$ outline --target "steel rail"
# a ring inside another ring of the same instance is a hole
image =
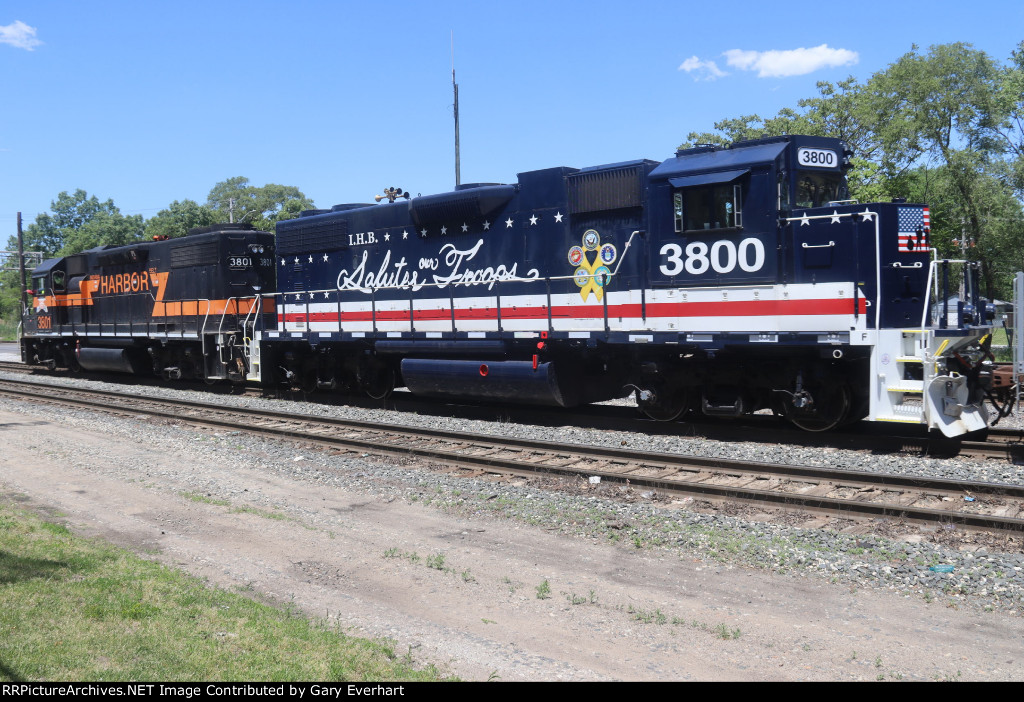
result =
[[[633,451],[604,447],[567,448],[554,442],[514,439],[408,427],[384,427],[375,423],[174,400],[134,396],[108,391],[88,391],[44,384],[7,381],[0,383],[0,392],[40,401],[40,391],[101,397],[100,407],[109,413],[153,416],[279,438],[284,437],[353,451],[398,456],[413,456],[479,470],[536,476],[538,472],[571,477],[597,476],[602,479],[686,494],[820,510],[849,515],[894,516],[923,521],[946,521],[979,528],[1024,531],[1024,519],[921,507],[895,502],[872,502],[789,491],[765,490],[747,484],[774,479],[816,481],[829,490],[853,490],[861,497],[884,488],[912,490],[930,495],[984,495],[1014,499],[1024,498],[1024,488],[1013,485],[900,476],[862,472]],[[48,400],[96,409],[95,400],[53,395]],[[748,481],[745,485],[723,485],[707,482],[713,479],[733,479],[741,476]],[[407,443],[411,440],[454,443],[441,448]],[[10,384],[30,386],[31,390],[11,389]],[[270,425],[253,425],[254,417]]]
[[[668,423],[636,418],[601,416],[594,414],[595,407],[589,406],[590,412],[574,416],[563,410],[558,414],[560,422],[576,421],[583,427],[589,422],[599,424],[603,427],[648,434],[681,435],[685,428],[691,430],[691,435],[731,442],[782,444],[789,443],[802,446],[881,451],[896,453],[911,453],[923,456],[948,457],[956,455],[1024,464],[1024,430],[990,427],[987,440],[953,440],[928,436],[923,433],[907,434],[905,428],[893,433],[875,433],[879,426],[862,426],[845,431],[839,430],[825,434],[809,433],[789,428],[775,420],[773,426],[767,426],[755,416],[745,423],[725,425],[713,422]],[[0,362],[0,371],[8,370],[25,374],[33,368],[20,363]],[[423,402],[411,396],[402,400],[402,404]],[[614,408],[609,414],[621,413],[622,408]],[[675,426],[681,427],[679,432],[668,431]],[[425,405],[424,412],[437,404]],[[64,377],[68,373],[59,373],[53,377]],[[165,387],[164,383],[151,383],[158,387]],[[140,378],[132,376],[133,382],[138,383]],[[546,408],[538,408],[539,412],[546,413]],[[615,423],[614,427],[609,426],[609,420]]]

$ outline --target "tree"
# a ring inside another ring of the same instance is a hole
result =
[[[876,129],[882,148],[882,165],[895,177],[912,165],[923,161],[941,168],[952,190],[954,214],[960,219],[961,236],[977,243],[983,239],[989,226],[981,208],[981,175],[988,172],[996,153],[992,147],[991,124],[996,119],[997,82],[1000,72],[996,64],[986,53],[961,42],[930,47],[927,55],[918,55],[916,47],[882,72],[876,73],[869,82],[867,93],[869,104],[877,116]],[[993,261],[986,256],[987,246],[967,251],[970,257],[980,259],[987,297],[994,295]]]
[[[784,108],[774,117],[766,120],[758,115],[745,115],[738,118],[726,119],[715,123],[714,128],[719,134],[704,132],[690,132],[681,148],[687,148],[697,144],[711,144],[726,146],[734,142],[798,133],[803,134],[812,134],[809,124],[803,116],[788,108]]]
[[[51,209],[55,226],[61,229],[78,230],[96,216],[102,214],[116,214],[120,212],[111,199],[101,203],[96,196],[89,197],[86,191],[77,188],[73,195],[69,195],[66,191],[60,193],[55,201],[51,201]]]
[[[82,226],[68,234],[64,246],[59,253],[63,255],[69,255],[99,246],[121,246],[142,241],[145,229],[142,215],[122,215],[117,212],[113,214],[101,213],[94,216]]]
[[[219,221],[250,222],[258,229],[272,231],[276,222],[295,217],[302,211],[313,207],[313,203],[297,187],[271,184],[260,187],[250,185],[248,178],[238,176],[218,183],[211,189],[205,206],[217,213]]]
[[[803,109],[802,125],[793,125],[798,127],[806,125],[808,131],[799,133],[832,137],[842,139],[858,158],[868,162],[876,157],[879,147],[876,135],[876,123],[874,117],[864,107],[865,87],[860,84],[852,76],[835,84],[823,80],[816,84],[820,96],[800,100],[797,105]]]
[[[23,233],[23,246],[26,251],[42,251],[44,259],[52,257],[63,247],[67,232],[57,226],[52,216],[47,213],[40,213],[36,218],[35,222],[27,226]],[[17,250],[17,237],[12,235],[8,241],[7,250]]]
[[[25,250],[40,251],[48,258],[60,254],[65,255],[83,250],[89,242],[100,242],[92,245],[137,240],[141,235],[141,229],[135,225],[141,222],[141,217],[124,218],[111,199],[101,203],[96,196],[89,196],[85,190],[77,189],[72,195],[62,191],[51,204],[51,213],[40,213],[35,222],[27,227],[23,237]],[[17,238],[12,236],[8,243],[8,249],[17,248]],[[112,227],[111,233],[104,234],[101,227]],[[78,234],[84,229],[88,230],[83,234]]]
[[[218,213],[205,205],[200,205],[192,200],[187,199],[180,202],[176,200],[166,209],[159,211],[156,215],[145,222],[145,234],[148,239],[158,236],[171,238],[183,236],[192,228],[214,224],[220,221]]]
[[[915,47],[862,85],[852,77],[838,83],[818,82],[818,96],[799,100],[796,110],[787,107],[768,120],[752,114],[715,123],[716,134],[690,133],[688,140],[717,143],[791,133],[838,137],[855,152],[848,174],[851,196],[867,203],[901,197],[931,205],[932,238],[943,255],[959,257],[963,254],[981,263],[986,295],[1004,294],[1007,261],[1020,259],[1024,236],[1019,226],[1022,217],[1021,200],[1024,196],[1024,41],[1020,44],[1006,67],[964,42],[933,46],[924,54]]]
[[[991,132],[993,140],[1007,157],[1009,168],[1007,176],[1020,197],[1024,199],[1024,41],[1012,52],[1010,66],[1003,67],[996,81],[996,93],[990,110],[986,117],[986,125]]]

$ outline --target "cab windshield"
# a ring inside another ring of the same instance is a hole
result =
[[[845,178],[841,174],[800,171],[797,178],[797,190],[795,206],[802,208],[819,207],[834,201],[846,200],[849,196]]]

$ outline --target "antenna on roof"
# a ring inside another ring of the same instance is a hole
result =
[[[461,184],[460,167],[460,148],[459,125],[459,111],[458,88],[455,78],[454,55],[454,32],[452,29],[451,36],[451,51],[452,79],[454,95],[455,144],[455,184],[457,188]]]

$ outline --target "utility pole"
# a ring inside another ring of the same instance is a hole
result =
[[[18,259],[19,263],[19,274],[20,296],[23,314],[26,307],[25,267],[24,262],[23,240],[22,221],[20,210],[17,214]]]
[[[459,124],[459,108],[458,87],[455,76],[454,57],[454,33],[452,29],[451,40],[451,50],[452,78],[454,97],[455,142],[455,184],[457,188],[461,184],[460,165],[460,147]]]

